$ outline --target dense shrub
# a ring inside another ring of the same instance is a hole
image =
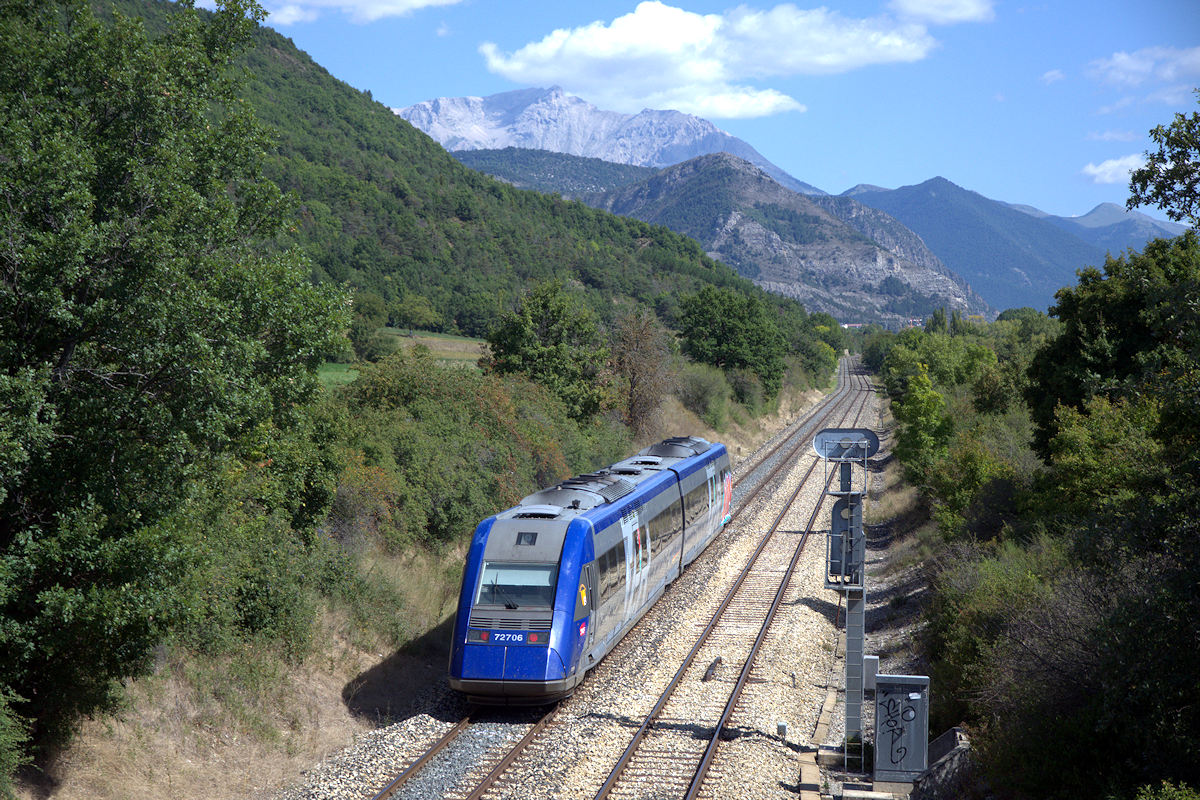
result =
[[[679,398],[683,405],[697,415],[710,427],[718,431],[723,430],[727,422],[729,411],[730,397],[732,390],[727,379],[722,371],[709,365],[688,363],[679,371],[678,384]]]
[[[28,735],[25,723],[11,708],[11,697],[6,693],[0,691],[0,796],[7,799],[14,797],[11,776],[26,762],[25,745]]]
[[[526,494],[568,475],[621,457],[628,448],[628,433],[603,421],[577,423],[571,419],[562,401],[526,377],[485,374],[470,370],[440,366],[423,350],[397,353],[368,368],[340,394],[346,417],[347,468],[337,494],[329,529],[342,541],[366,533],[376,534],[393,548],[419,540],[435,546],[462,540],[485,517],[513,504]]]
[[[1133,800],[1200,800],[1200,792],[1185,784],[1176,784],[1165,781],[1156,786],[1147,785],[1139,789]]]
[[[754,416],[762,412],[765,400],[763,386],[757,375],[752,371],[745,369],[734,369],[728,375],[728,381],[738,402]]]
[[[1174,795],[1176,787],[1149,789],[1158,780],[1200,780],[1200,667],[1193,654],[1200,637],[1200,532],[1194,509],[1200,500],[1199,394],[1200,356],[1194,301],[1200,273],[1200,244],[1189,234],[1107,262],[1104,271],[1082,270],[1078,286],[1058,292],[1057,323],[1030,309],[1017,309],[990,326],[930,324],[925,331],[873,336],[868,343],[871,359],[880,364],[899,424],[896,452],[919,485],[947,548],[938,556],[923,641],[935,684],[934,725],[968,724],[990,786],[1002,797],[1120,797]],[[940,436],[952,418],[954,437]]]

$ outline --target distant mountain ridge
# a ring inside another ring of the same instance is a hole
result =
[[[931,313],[938,305],[971,313],[990,313],[987,303],[954,275],[922,244],[921,239],[888,215],[846,198],[810,197],[786,189],[750,162],[723,153],[701,156],[660,171],[642,181],[583,201],[609,211],[665,226],[700,241],[708,254],[729,264],[767,290],[795,298],[811,310],[824,311],[844,321],[882,321],[893,324]]]
[[[923,269],[945,270],[996,309],[1026,306],[1049,308],[1058,289],[1075,284],[1078,269],[1103,265],[1106,255],[1141,249],[1149,239],[1179,235],[1185,228],[1105,203],[1081,217],[1057,217],[1033,208],[992,200],[940,178],[893,190],[863,182],[835,198],[781,171],[746,143],[693,116],[673,111],[644,111],[634,116],[601,110],[556,88],[519,90],[481,98],[442,98],[395,111],[458,155],[463,162],[516,185],[578,198],[598,189],[611,191],[638,173],[555,161],[549,154],[586,157],[616,164],[663,168],[722,151],[757,166],[784,187],[816,201],[819,206],[895,256]],[[759,255],[725,249],[721,258],[753,276]],[[514,150],[501,155],[494,148],[544,151],[537,166]],[[670,226],[710,246],[709,232]],[[886,225],[861,212],[862,205],[889,215]],[[647,210],[630,214],[649,220]],[[692,202],[709,203],[696,194]],[[906,226],[914,235],[899,233]]]
[[[1108,253],[1115,256],[1130,249],[1140,251],[1151,239],[1181,235],[1187,227],[1159,220],[1112,203],[1102,203],[1081,217],[1058,217],[1028,205],[998,202],[939,177],[922,183],[892,190],[860,183],[837,197],[852,198],[888,213],[916,232],[950,269],[965,279],[997,308],[1033,306],[1044,310],[1054,303],[1053,294],[1060,288],[1076,284],[1076,271],[1088,266],[1102,266]]]
[[[918,234],[937,256],[997,308],[1029,306],[1044,310],[1053,304],[1056,290],[1076,283],[1076,270],[1104,264],[1105,250],[1052,222],[958,186],[939,176],[918,185],[889,190],[855,192],[853,199],[888,213]]]
[[[1075,235],[1092,245],[1107,251],[1115,256],[1131,248],[1138,251],[1149,241],[1155,238],[1180,236],[1188,227],[1176,223],[1158,220],[1136,211],[1130,211],[1115,203],[1101,203],[1086,214],[1078,217],[1063,217],[1048,214],[1030,206],[1016,205],[1011,207],[1038,218],[1046,220]]]
[[[726,152],[757,165],[788,189],[805,194],[826,194],[822,190],[796,179],[761,155],[752,146],[699,117],[678,111],[646,109],[634,115],[602,110],[556,87],[518,90],[484,97],[436,98],[393,111],[451,151],[515,147],[556,152],[645,167],[667,167],[701,155]]]

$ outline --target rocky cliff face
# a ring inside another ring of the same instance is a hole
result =
[[[792,191],[821,195],[822,191],[791,176],[762,156],[752,146],[694,115],[668,110],[646,110],[634,115],[602,110],[555,87],[550,89],[526,89],[484,97],[438,98],[394,111],[451,151],[513,147],[545,150],[639,166],[660,167],[673,165],[700,155],[727,152],[755,164]]]
[[[969,313],[989,313],[988,305],[926,249],[920,239],[893,219],[850,198],[811,198],[786,190],[754,165],[726,154],[700,157],[665,170],[644,181],[590,201],[601,208],[663,225],[698,239],[712,256],[726,262],[768,290],[800,300],[808,309],[827,312],[844,321],[894,321],[925,315],[939,305]]]
[[[917,234],[886,213],[862,204],[846,196],[829,196],[811,197],[813,202],[820,206],[888,251],[918,266],[949,275],[953,275]]]

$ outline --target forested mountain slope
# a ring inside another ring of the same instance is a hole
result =
[[[515,186],[579,199],[585,194],[612,190],[647,178],[656,172],[656,168],[615,163],[596,158],[575,156],[543,150],[508,147],[495,150],[463,150],[453,152],[454,157],[471,168],[498,178]]]
[[[775,293],[799,299],[806,307],[832,314],[845,321],[880,321],[895,325],[943,306],[969,313],[988,313],[987,303],[945,267],[916,234],[886,213],[842,196],[798,194],[763,176],[756,166],[729,154],[706,155],[658,171],[547,151],[508,148],[457,152],[454,156],[468,165],[517,185],[577,198],[588,204],[668,227],[702,242],[707,252]]]
[[[440,316],[443,329],[478,335],[531,284],[554,277],[578,283],[591,306],[604,318],[612,313],[612,298],[626,297],[654,307],[669,319],[675,296],[712,284],[754,293],[760,291],[729,268],[708,258],[697,244],[666,229],[592,210],[584,205],[515,188],[466,168],[435,142],[381,104],[339,80],[275,30],[261,27],[245,62],[251,73],[244,94],[260,118],[278,132],[278,149],[269,164],[267,177],[299,197],[298,223],[286,243],[299,245],[312,261],[314,280],[336,282],[376,293],[390,306],[412,292],[426,297]],[[160,26],[172,3],[123,0],[116,7],[125,14],[144,15],[151,27]]]
[[[706,258],[696,244],[663,229],[593,211],[582,205],[512,188],[464,167],[437,144],[384,107],[336,79],[273,30],[262,29],[248,63],[255,76],[246,93],[263,120],[279,130],[280,146],[270,177],[299,196],[302,206],[295,240],[313,257],[315,277],[373,290],[390,302],[406,292],[423,293],[452,328],[480,335],[500,311],[531,282],[557,277],[581,281],[601,314],[614,296],[627,296],[648,304],[708,283],[749,287],[727,268]]]

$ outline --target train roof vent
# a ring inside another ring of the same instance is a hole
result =
[[[612,468],[613,473],[619,475],[624,475],[633,476],[640,475],[643,471],[640,467],[634,466],[621,466]]]
[[[560,486],[564,488],[581,489],[599,494],[606,502],[611,502],[633,491],[635,486],[631,483],[613,475],[610,471],[586,474],[564,481]]]
[[[638,456],[646,455],[664,457],[682,458],[700,454],[711,448],[711,444],[706,440],[699,437],[673,437],[644,449]]]
[[[635,485],[619,478],[614,480],[611,484],[601,489],[599,493],[608,501],[611,502],[631,492],[635,489]]]
[[[513,516],[517,519],[552,519],[558,517],[563,510],[560,506],[550,505],[535,505],[520,506],[518,512]]]

